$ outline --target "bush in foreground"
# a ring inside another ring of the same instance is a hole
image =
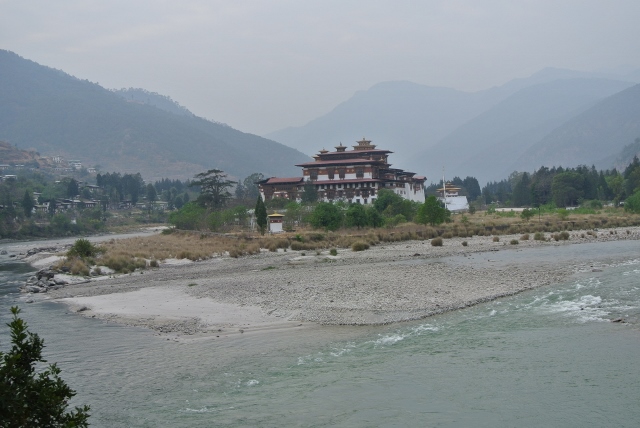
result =
[[[434,246],[443,246],[443,241],[442,237],[437,237],[431,240],[431,245]]]
[[[368,249],[369,248],[369,244],[362,241],[357,241],[353,243],[351,247],[353,252],[358,251],[363,251]]]
[[[29,332],[27,324],[17,316],[21,311],[16,307],[12,307],[13,319],[8,325],[11,333],[12,348],[6,353],[0,352],[0,425],[4,427],[88,427],[89,406],[76,407],[74,411],[67,412],[68,401],[77,394],[59,377],[60,370],[55,364],[51,364],[38,374],[35,369],[36,365],[40,366],[47,361],[42,358],[43,341],[37,334]]]

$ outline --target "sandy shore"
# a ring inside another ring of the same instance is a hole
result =
[[[595,237],[580,231],[571,232],[570,241],[522,241],[517,245],[509,245],[510,240],[521,236],[500,236],[500,242],[493,242],[491,237],[456,238],[444,240],[444,247],[431,247],[429,240],[379,244],[362,253],[340,248],[337,256],[311,251],[263,252],[258,255],[238,259],[223,257],[189,264],[171,265],[110,279],[69,286],[50,292],[47,297],[66,303],[79,313],[124,324],[150,328],[163,333],[188,334],[242,332],[297,326],[303,323],[367,325],[413,320],[479,303],[534,288],[564,281],[576,272],[596,269],[608,262],[581,257],[581,244],[617,240],[640,240],[640,227],[614,230],[600,230]],[[526,257],[528,249],[571,246],[572,259],[550,258],[533,262]],[[499,262],[491,257],[498,254],[508,256]]]

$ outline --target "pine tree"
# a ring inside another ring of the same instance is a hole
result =
[[[36,334],[29,332],[27,324],[18,317],[20,310],[16,307],[12,307],[13,319],[8,325],[11,331],[12,348],[6,353],[0,352],[0,426],[7,427],[88,427],[89,406],[76,407],[74,411],[67,412],[68,400],[77,394],[59,377],[60,370],[55,364],[51,364],[38,374],[34,368],[46,361],[42,358],[43,340]]]
[[[26,217],[30,217],[32,213],[32,211],[35,205],[35,203],[33,199],[29,193],[26,189],[23,197],[22,206]]]
[[[256,222],[261,234],[264,235],[267,225],[267,212],[266,207],[262,199],[261,195],[259,195],[257,201],[255,209]]]

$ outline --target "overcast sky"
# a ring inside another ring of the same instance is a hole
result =
[[[285,127],[301,125],[327,112],[354,93],[382,81],[400,80],[472,91],[493,87],[549,66],[587,71],[616,69],[620,67],[640,68],[640,0],[425,0],[421,1],[275,0],[226,1],[206,0],[0,0],[0,46],[24,57],[109,88],[138,87],[170,96],[199,116],[226,123],[242,131],[262,134]]]

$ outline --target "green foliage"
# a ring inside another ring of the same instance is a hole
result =
[[[337,256],[338,252],[336,248],[331,248],[330,251],[330,255],[333,256]]]
[[[309,219],[310,223],[313,227],[318,229],[335,230],[339,229],[341,227],[343,219],[343,214],[337,206],[331,203],[325,202],[320,202],[315,207]]]
[[[261,234],[264,235],[267,227],[268,220],[266,207],[260,195],[258,195],[256,204],[255,209],[255,215],[257,224]]]
[[[366,211],[363,205],[356,203],[350,205],[345,214],[345,222],[348,227],[355,227],[359,228],[367,226],[368,222],[367,215]]]
[[[423,205],[419,208],[417,216],[417,222],[423,224],[437,225],[446,221],[448,217],[448,211],[438,199],[434,196],[429,196],[425,201]]]
[[[639,190],[625,200],[625,202],[624,207],[625,211],[633,213],[640,213],[640,190]]]
[[[206,209],[200,206],[195,202],[190,202],[182,207],[180,210],[173,212],[169,215],[169,223],[179,229],[192,230],[200,229],[204,227]]]
[[[100,248],[92,244],[88,239],[81,238],[76,240],[72,246],[67,252],[67,256],[72,257],[76,257],[85,258],[94,257],[103,251]]]
[[[189,186],[198,186],[200,189],[200,194],[197,199],[198,204],[203,207],[216,210],[224,207],[232,196],[229,190],[237,183],[227,179],[227,174],[220,170],[216,169],[212,169],[195,175],[195,179]]]
[[[534,210],[526,208],[521,212],[520,216],[522,219],[528,222],[535,214]]]
[[[375,207],[371,206],[366,208],[367,224],[371,227],[375,228],[382,227],[385,223],[384,219],[378,210]]]
[[[443,238],[441,237],[437,237],[433,239],[432,238],[431,242],[430,242],[432,246],[443,246]]]
[[[26,323],[18,317],[20,310],[16,307],[12,307],[13,320],[7,325],[10,327],[12,347],[7,353],[0,352],[0,425],[4,427],[88,427],[89,406],[76,407],[74,411],[67,411],[68,401],[77,394],[59,377],[60,370],[55,364],[51,364],[38,373],[35,366],[47,362],[42,357],[44,342],[38,335],[29,331]]]
[[[301,201],[304,203],[315,203],[318,199],[318,193],[315,185],[310,179],[304,182],[303,191],[301,195]]]
[[[24,211],[24,213],[27,217],[31,217],[33,208],[34,208],[35,204],[34,200],[33,199],[28,190],[25,190],[25,191],[22,202],[22,207]]]

